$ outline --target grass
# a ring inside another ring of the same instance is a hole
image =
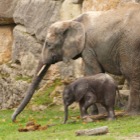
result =
[[[98,120],[94,122],[90,123],[86,123],[79,119],[79,110],[70,110],[68,124],[62,124],[64,116],[64,112],[61,110],[62,106],[51,106],[45,110],[43,111],[32,111],[30,108],[31,105],[46,105],[51,104],[52,100],[49,96],[51,92],[55,89],[55,87],[62,84],[60,80],[59,79],[55,81],[52,85],[46,86],[41,90],[40,90],[34,95],[32,100],[28,106],[17,118],[17,122],[12,124],[11,120],[11,116],[13,112],[13,110],[1,110],[0,113],[0,140],[79,140],[83,139],[90,140],[131,140],[136,140],[140,139],[140,117],[138,116],[127,116],[116,118],[118,119],[114,121]],[[108,126],[109,130],[109,133],[105,135],[95,136],[75,136],[75,132],[76,130],[85,129],[90,129],[100,127],[102,126]],[[53,125],[54,123],[54,126],[50,127],[48,127],[48,129],[40,131],[20,132],[17,130],[20,128],[24,128],[29,121],[32,121],[42,125],[42,126],[49,125]],[[17,80],[23,79],[23,77],[18,77]],[[28,78],[26,79],[24,80],[28,80]]]
[[[59,85],[63,85],[62,84],[60,79],[56,79],[53,83],[54,84],[48,85],[50,86],[46,85],[45,86],[42,90],[40,90],[34,95],[32,99],[31,104],[38,105],[47,105],[52,103],[52,98],[49,96],[52,91],[54,91],[55,87]]]
[[[28,76],[17,75],[19,76],[15,77],[15,80],[18,81],[18,80],[27,81],[29,84],[31,82],[32,78]]]
[[[94,122],[88,123],[83,122],[83,121],[76,116],[79,116],[79,111],[74,111],[70,110],[68,124],[62,124],[63,119],[64,115],[63,111],[60,110],[60,107],[55,106],[43,111],[36,111],[36,112],[29,110],[30,109],[24,111],[18,116],[17,121],[16,123],[12,123],[11,120],[11,114],[14,112],[11,110],[6,110],[0,111],[0,140],[51,140],[78,140],[82,139],[91,140],[127,140],[125,139],[131,140],[135,137],[137,140],[140,139],[140,117],[138,116],[126,116],[117,118],[117,120],[113,121],[99,120]],[[95,136],[75,136],[75,131],[81,129],[89,129],[98,127],[102,127],[100,126],[108,126],[109,130],[109,133],[105,135]],[[55,124],[54,126],[50,127],[46,130],[39,131],[25,132],[18,132],[18,128],[23,127],[25,126],[28,121],[34,121],[38,124],[44,125]],[[77,122],[72,122],[72,121],[76,121]]]

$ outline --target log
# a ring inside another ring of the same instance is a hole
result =
[[[99,114],[97,115],[87,116],[82,118],[84,122],[91,122],[97,120],[99,120],[107,118],[107,114]],[[119,111],[115,112],[115,117],[120,117],[128,115],[123,111],[121,111],[117,112]]]
[[[97,115],[92,115],[91,118],[95,120],[99,120],[107,118],[107,114],[99,114]],[[115,117],[121,117],[127,115],[126,112],[122,111],[116,111],[115,113]]]
[[[108,127],[106,126],[101,127],[92,129],[79,130],[75,132],[76,136],[81,136],[85,135],[88,136],[95,135],[99,135],[108,133]]]

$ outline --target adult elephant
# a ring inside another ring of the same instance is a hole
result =
[[[51,25],[48,31],[37,70],[32,82],[28,89],[25,97],[22,102],[12,116],[13,122],[16,118],[16,117],[25,107],[30,100],[40,82],[50,66],[55,63],[61,61],[67,62],[71,59],[76,59],[82,56],[85,67],[85,75],[93,75],[98,73],[107,72],[117,75],[124,75],[128,81],[130,86],[130,96],[128,108],[128,112],[132,114],[136,114],[140,112],[140,4],[130,4],[123,7],[113,10],[102,12],[87,12],[72,20],[64,21],[57,22]]]

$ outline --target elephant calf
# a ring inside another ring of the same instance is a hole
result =
[[[107,74],[101,73],[93,76],[91,76],[80,78],[77,80],[66,86],[63,92],[63,97],[65,112],[65,117],[64,122],[65,124],[68,118],[68,106],[72,104],[74,101],[79,102],[80,111],[81,113],[81,117],[87,116],[88,115],[87,110],[90,106],[96,103],[101,103],[106,109],[108,113],[108,119],[111,120],[115,119],[114,107],[115,103],[116,89],[119,93],[118,87],[113,78]]]

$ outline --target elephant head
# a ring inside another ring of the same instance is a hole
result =
[[[26,94],[23,100],[17,109],[13,114],[12,117],[12,121],[15,121],[17,116],[26,106],[32,97],[40,82],[51,65],[57,62],[62,61],[67,62],[71,59],[75,59],[75,58],[79,57],[82,52],[84,48],[85,40],[85,33],[84,26],[80,23],[75,21],[69,20],[71,21],[67,21],[57,22],[51,25],[49,29],[48,30],[47,34],[42,51],[39,63],[35,74],[31,84],[28,89]]]
[[[65,124],[68,118],[68,109],[69,105],[70,105],[74,102],[80,102],[84,97],[87,93],[88,84],[85,82],[78,83],[81,81],[79,80],[76,81],[66,86],[63,92],[63,96],[64,110],[65,115],[64,122]]]

